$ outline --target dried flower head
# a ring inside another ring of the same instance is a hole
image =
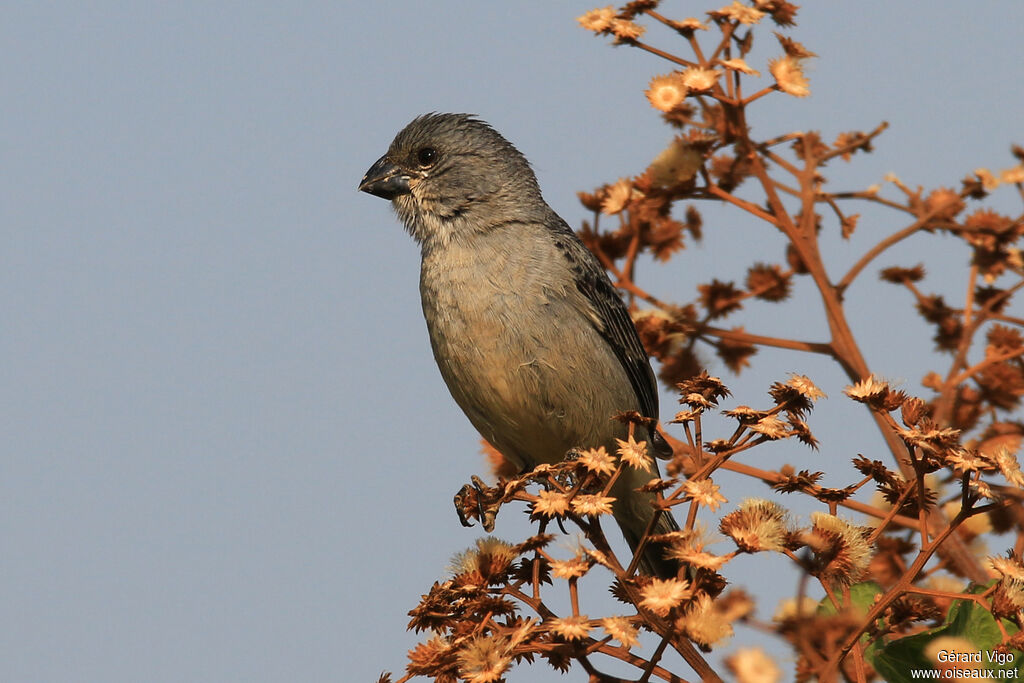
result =
[[[460,648],[457,654],[458,665],[460,676],[469,683],[494,683],[502,679],[502,675],[511,666],[510,647],[508,639],[502,636],[482,635],[473,638]]]
[[[592,31],[596,33],[607,30],[611,27],[612,22],[616,17],[616,10],[610,5],[603,8],[592,9],[576,19],[584,29]]]
[[[457,671],[457,659],[451,643],[446,639],[439,636],[435,636],[430,639],[419,644],[412,650],[408,654],[409,663],[407,667],[409,673],[415,675],[432,675],[447,674],[453,678]]]
[[[708,30],[708,26],[695,17],[689,17],[679,21],[671,21],[672,27],[679,31],[691,34],[697,30]]]
[[[516,547],[502,540],[492,536],[477,539],[474,547],[453,556],[450,567],[454,574],[478,573],[486,579],[507,572],[512,562],[519,556]]]
[[[721,503],[728,501],[720,492],[720,488],[709,478],[699,480],[688,480],[682,485],[685,492],[684,500],[691,500],[712,510],[713,511],[717,510]]]
[[[883,281],[889,282],[895,284],[904,284],[918,282],[924,279],[925,275],[925,270],[922,264],[918,264],[913,267],[901,267],[895,266],[886,268],[880,271],[879,276]]]
[[[695,92],[702,92],[707,91],[713,88],[722,72],[699,67],[688,67],[682,74],[682,82],[688,90]]]
[[[756,609],[756,605],[752,597],[742,588],[737,588],[731,590],[717,598],[717,607],[730,622],[751,617],[754,613]]]
[[[741,405],[729,410],[723,412],[723,414],[737,420],[742,424],[746,425],[753,424],[767,416],[765,411],[756,410],[746,405]]]
[[[627,617],[619,616],[603,618],[601,624],[606,633],[627,649],[639,645],[638,634],[638,630]]]
[[[872,374],[868,377],[845,389],[844,393],[852,399],[858,402],[864,403],[874,410],[884,412],[889,412],[902,406],[908,399],[907,395],[901,391],[893,390],[888,383]]]
[[[934,427],[932,422],[922,420],[921,426],[897,431],[901,438],[909,444],[915,446],[928,453],[935,453],[949,451],[959,448],[959,440],[960,430],[949,428],[941,429]]]
[[[551,517],[565,515],[569,510],[570,504],[568,495],[557,491],[542,490],[538,492],[538,500],[533,503],[533,509],[532,513],[534,516]]]
[[[1001,171],[1000,176],[1000,182],[1007,184],[1019,184],[1024,183],[1024,164],[1019,164],[1015,166]]]
[[[708,13],[716,20],[729,20],[744,24],[750,25],[758,23],[765,14],[765,13],[755,8],[742,4],[738,0],[734,0],[733,4]]]
[[[810,50],[800,43],[778,32],[773,32],[784,51],[786,55],[799,59],[817,57],[817,54]]]
[[[704,528],[699,524],[690,529],[663,535],[670,536],[668,543],[667,557],[680,560],[689,565],[706,569],[716,572],[729,560],[730,556],[719,556],[705,551],[704,547],[708,544]]]
[[[775,302],[782,301],[789,297],[791,289],[791,276],[783,272],[779,265],[772,264],[757,263],[749,269],[745,284],[750,294],[762,300]]]
[[[949,220],[953,218],[963,210],[966,206],[959,193],[948,188],[938,188],[931,193],[925,200],[925,209],[929,212],[934,214],[936,218],[945,219]]]
[[[697,522],[690,528],[686,528],[662,534],[658,534],[655,538],[660,541],[673,544],[682,544],[702,547],[709,542],[707,536],[707,531],[701,523]]]
[[[997,466],[1002,474],[1010,484],[1019,488],[1024,488],[1024,477],[1017,459],[1013,452],[1004,447],[999,449],[993,454],[993,458]]]
[[[778,88],[785,93],[798,97],[805,97],[809,95],[809,82],[803,72],[801,60],[788,55],[769,61],[769,69],[776,81]]]
[[[691,422],[695,420],[704,410],[695,410],[691,409],[677,412],[671,423],[676,424]]]
[[[751,498],[746,500],[734,511],[724,516],[719,524],[719,530],[733,540],[741,551],[751,553],[763,551],[783,551],[788,532],[787,515],[786,510],[774,502],[762,499]]]
[[[642,26],[634,22],[622,19],[613,19],[608,29],[621,41],[632,41],[637,39],[647,30]]]
[[[705,444],[705,449],[713,453],[721,453],[734,449],[734,444],[728,439],[715,439]]]
[[[595,563],[599,564],[610,569],[614,569],[607,555],[604,553],[588,546],[582,546],[582,552]]]
[[[706,398],[702,394],[696,393],[690,393],[680,398],[680,403],[685,403],[696,409],[705,410],[710,408],[715,405],[712,401]]]
[[[981,182],[982,186],[985,190],[991,191],[999,187],[1000,181],[989,169],[983,168],[975,169],[974,173]]]
[[[683,579],[668,579],[664,580],[655,578],[646,586],[641,591],[642,598],[640,606],[651,611],[660,616],[665,616],[684,601],[692,596],[692,592],[687,581]]]
[[[520,645],[534,637],[537,633],[538,629],[538,621],[531,617],[529,618],[518,618],[513,622],[508,625],[512,626],[515,625],[515,628],[508,637],[511,646],[515,647]]]
[[[818,388],[810,379],[803,375],[792,374],[785,385],[795,390],[803,396],[811,401],[816,401],[822,398],[826,398],[825,393]]]
[[[677,385],[681,395],[680,403],[686,403],[694,407],[703,407],[695,404],[694,396],[702,398],[708,406],[717,405],[719,399],[731,395],[720,378],[711,376],[704,370],[699,374],[682,382]]]
[[[773,489],[784,493],[790,493],[800,491],[811,493],[817,485],[817,482],[824,476],[824,472],[811,472],[808,470],[802,470],[795,474],[792,467],[787,465],[780,469],[780,474],[784,477],[771,486]]]
[[[818,564],[817,574],[823,581],[839,585],[850,585],[859,579],[867,568],[872,556],[871,547],[867,540],[867,530],[849,523],[836,516],[820,512],[811,512],[812,528],[802,533],[801,538],[815,554]]]
[[[1000,575],[1001,579],[1007,579],[1013,581],[1020,582],[1024,587],[1024,565],[1022,565],[1020,558],[1014,556],[1011,551],[1006,557],[998,556],[989,557],[988,560],[994,570]]]
[[[774,382],[768,392],[778,406],[785,409],[786,414],[792,416],[802,416],[814,409],[814,401],[825,395],[811,381],[802,375],[793,375],[785,384]]]
[[[732,58],[734,59],[724,60],[720,62],[721,65],[728,69],[755,76],[761,76],[760,72],[749,66],[743,58]]]
[[[1001,576],[996,590],[993,596],[993,615],[999,617],[1012,617],[1018,612],[1024,609],[1024,566],[1019,556],[1014,555],[1011,550],[1006,557],[992,557],[988,558],[994,570]]]
[[[845,389],[844,393],[855,401],[866,403],[872,402],[885,395],[890,391],[888,383],[872,374],[867,378]]]
[[[901,418],[904,424],[909,427],[918,425],[922,420],[931,414],[931,407],[918,397],[910,397],[905,401],[901,407]]]
[[[712,318],[722,318],[737,310],[742,309],[742,303],[745,293],[738,289],[733,282],[723,282],[715,278],[709,283],[699,284],[698,289],[701,294],[701,302]]]
[[[690,639],[704,646],[709,647],[733,634],[732,625],[727,617],[717,606],[709,595],[702,593],[688,605],[683,615],[677,622],[677,626],[681,627]]]
[[[781,679],[782,671],[771,657],[759,648],[741,648],[725,660],[726,666],[736,677],[737,683],[776,683]]]
[[[628,204],[634,193],[633,183],[626,179],[619,179],[616,183],[608,186],[601,204],[601,212],[607,215],[612,215],[620,213]]]
[[[573,497],[571,502],[572,508],[576,514],[588,516],[595,516],[608,514],[612,514],[612,504],[616,499],[613,497],[602,496],[594,494],[580,494]]]
[[[749,426],[749,430],[759,433],[768,438],[774,440],[784,438],[788,435],[787,424],[774,415],[767,415],[759,420],[755,423]]]
[[[950,448],[945,453],[945,463],[959,474],[970,474],[995,470],[995,465],[992,460],[984,456],[979,452],[971,449],[957,448]]]
[[[979,497],[991,500],[1000,500],[1002,496],[993,491],[990,485],[986,481],[972,479],[969,483],[969,489],[975,493]]]
[[[632,435],[629,435],[628,440],[615,439],[618,445],[618,452],[622,462],[631,467],[640,470],[651,471],[653,466],[653,460],[648,454],[647,442],[643,441],[637,442]]]
[[[565,580],[582,577],[589,571],[591,564],[582,554],[577,554],[576,556],[567,560],[553,560],[550,562],[552,575],[556,578],[567,579]]]
[[[617,467],[616,459],[608,453],[604,446],[595,449],[593,448],[584,451],[576,461],[589,471],[601,476],[609,476],[614,473]]]
[[[987,343],[986,356],[997,353],[1016,350],[1024,347],[1024,337],[1019,330],[1002,325],[993,325],[986,334]],[[980,288],[976,292],[976,298],[983,307],[990,299],[994,305],[997,298],[1002,297],[1003,291],[996,288]]]
[[[585,615],[573,616],[553,619],[547,622],[551,633],[569,641],[579,640],[588,636],[590,631],[593,627],[589,624],[589,618]]]
[[[645,93],[652,107],[664,112],[670,111],[683,102],[687,93],[687,88],[678,72],[672,74],[657,76],[651,80],[649,87]]]
[[[789,414],[787,418],[791,429],[789,436],[794,436],[802,443],[816,450],[818,447],[818,441],[811,432],[808,425],[793,414]]]

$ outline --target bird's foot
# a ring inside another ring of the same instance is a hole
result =
[[[471,479],[471,484],[464,485],[454,497],[454,504],[461,524],[466,527],[473,526],[473,519],[479,519],[485,531],[489,533],[493,531],[498,510],[503,500],[503,491],[499,488],[489,488],[479,477],[474,475]]]

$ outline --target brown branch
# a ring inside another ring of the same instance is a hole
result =
[[[763,153],[766,148],[787,142],[799,139],[803,135],[798,132],[790,132],[755,144],[755,148]]]
[[[824,162],[855,150],[861,147],[867,142],[871,141],[887,129],[889,125],[886,121],[882,121],[876,128],[864,136],[832,150],[824,154],[817,159],[818,163]]]
[[[720,53],[729,46],[736,28],[738,24],[731,22],[725,24],[722,29],[722,38],[711,57],[709,61],[712,61],[719,58]]]
[[[801,351],[834,356],[834,351],[831,345],[827,343],[805,341],[759,335],[708,326],[701,328],[701,333],[707,333],[724,340],[746,343],[755,345]]]
[[[799,168],[798,168],[780,155],[772,151],[765,149],[763,150],[758,146],[760,152],[768,158],[774,163],[787,171],[794,176],[799,176],[801,172]]]
[[[995,354],[987,357],[975,365],[968,368],[952,379],[951,384],[955,386],[988,367],[994,364],[1006,361],[1024,355],[1024,347],[1022,347],[999,354]]]
[[[778,85],[774,84],[764,88],[747,97],[742,99],[740,103],[741,106],[745,106],[768,94],[779,90]]]
[[[899,242],[920,230],[930,222],[941,211],[946,207],[940,206],[922,215],[910,225],[890,235],[879,242],[865,253],[854,265],[840,281],[837,286],[840,291],[844,291],[868,264],[888,248]]]
[[[1018,326],[1024,326],[1024,318],[1019,318],[1011,316],[1007,316],[999,314],[989,316],[988,320],[1001,322]]]
[[[838,503],[843,507],[855,511],[860,512],[879,519],[888,519],[908,529],[916,530],[920,527],[917,519],[898,514],[891,514],[891,511],[883,511],[870,505],[853,500],[848,500]],[[776,484],[788,479],[779,472],[760,469],[743,463],[727,460],[721,465],[722,469],[732,471],[759,479],[769,484]]]
[[[726,201],[777,227],[781,227],[777,219],[769,213],[765,211],[755,204],[739,198],[723,190],[716,185],[710,184],[706,189],[712,195],[719,199]]]
[[[631,40],[626,44],[642,49],[674,63],[688,67],[695,67],[699,65],[688,60],[681,58],[637,40]]]
[[[976,333],[985,321],[985,310],[979,311],[972,321],[974,296],[979,270],[977,264],[972,264],[969,271],[965,307],[959,312],[962,318],[963,324],[955,355],[935,402],[935,419],[941,424],[948,421],[954,401],[956,388],[960,383],[961,370],[967,367],[967,356]],[[912,288],[920,303],[923,299],[915,288]]]
[[[615,267],[606,265],[606,268],[614,274],[616,278],[615,286],[620,288],[652,305],[667,311],[673,310],[673,306],[661,300],[635,284],[634,282],[627,280],[623,280]]]
[[[876,192],[862,191],[849,191],[845,192],[828,193],[827,196],[837,199],[857,199],[877,203],[890,208],[914,215],[914,210],[908,206],[880,196]]]

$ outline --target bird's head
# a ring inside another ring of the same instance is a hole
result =
[[[544,207],[535,177],[527,161],[517,149],[486,123],[466,114],[435,114],[417,117],[396,136],[385,155],[375,162],[365,174],[358,189],[391,201],[410,233],[421,243],[442,242],[486,231],[500,222],[535,219],[539,206]]]

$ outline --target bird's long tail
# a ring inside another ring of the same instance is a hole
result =
[[[638,487],[642,486],[658,474],[634,470],[628,470],[623,472],[621,477],[612,489],[612,493],[616,498],[613,508],[614,515],[631,550],[635,553],[641,542],[656,512],[652,504],[655,495],[636,491]],[[647,575],[663,579],[676,578],[683,565],[679,560],[666,556],[667,545],[648,540],[643,549],[639,566],[641,572]],[[680,530],[677,523],[669,511],[661,511],[651,534],[663,534]]]

